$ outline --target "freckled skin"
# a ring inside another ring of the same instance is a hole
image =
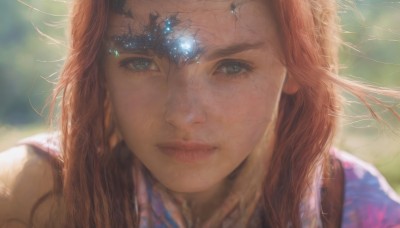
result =
[[[207,192],[224,182],[225,178],[243,162],[255,148],[276,111],[286,74],[286,67],[279,61],[281,53],[278,35],[270,10],[264,0],[245,1],[241,6],[235,18],[230,11],[230,1],[224,1],[131,0],[126,3],[126,8],[131,8],[136,20],[115,13],[111,17],[107,36],[111,37],[127,33],[127,25],[134,31],[142,31],[149,22],[149,15],[156,11],[162,19],[178,14],[181,22],[174,28],[174,32],[188,32],[196,35],[196,40],[202,44],[204,51],[196,63],[174,66],[167,65],[164,60],[156,55],[147,55],[121,52],[118,58],[108,54],[105,59],[105,72],[107,87],[118,129],[127,145],[135,155],[148,169],[157,180],[173,192],[198,194]],[[209,144],[217,148],[216,152],[207,159],[188,164],[176,160],[160,152],[156,144],[170,141],[194,141]],[[214,59],[210,57],[214,51],[242,42],[251,43],[262,43],[256,48],[247,50]],[[137,57],[144,57],[150,66],[149,70],[134,70],[131,63],[128,67],[121,67],[121,61]],[[251,67],[245,68],[240,64],[232,63],[232,59],[237,62],[245,63]],[[237,69],[242,70],[237,73],[229,74]]]
[[[133,16],[131,10],[126,10],[125,8],[126,4],[126,0],[112,0],[110,4],[111,4],[111,8],[113,11],[114,12],[121,15],[132,18]]]
[[[114,0],[112,1],[111,2],[111,6],[113,11],[117,13],[122,12],[125,6],[126,2],[126,0]]]

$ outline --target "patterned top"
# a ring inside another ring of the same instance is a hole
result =
[[[344,170],[345,185],[344,188],[344,201],[341,227],[346,228],[357,228],[361,227],[372,228],[400,227],[400,198],[388,184],[384,177],[371,165],[345,152],[335,150],[335,155],[342,163]],[[146,191],[143,187],[138,193],[139,197],[143,201],[139,204],[139,208],[143,205],[151,205],[151,209],[147,210],[142,210],[140,215],[141,219],[140,228],[151,227],[159,228],[170,227],[185,227],[181,213],[167,197],[159,195],[158,191],[153,188],[149,180],[143,179],[137,182],[142,182],[146,187]],[[303,224],[310,224],[310,221],[302,221]]]
[[[371,165],[349,154],[342,152],[340,152],[335,154],[342,163],[345,173],[344,201],[342,223],[342,227],[348,228],[365,227],[400,227],[400,198],[388,184],[384,177]]]

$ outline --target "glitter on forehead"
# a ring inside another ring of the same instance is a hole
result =
[[[195,43],[195,40],[191,37],[181,37],[180,39],[179,37],[180,48],[186,53],[190,52],[193,47]]]
[[[170,41],[168,47],[165,47],[169,49],[170,49],[169,54],[175,62],[181,60],[184,62],[188,62],[186,61],[196,59],[197,52],[195,51],[198,49],[198,45],[194,37],[189,35],[187,36],[182,36],[177,38]]]
[[[113,57],[117,57],[115,58],[119,57],[119,51],[115,49],[110,49],[109,52],[109,54],[113,54],[115,56]]]
[[[197,40],[196,40],[195,35],[183,30],[176,29],[176,26],[181,22],[177,19],[177,15],[174,15],[167,18],[158,24],[159,14],[149,14],[149,23],[141,34],[134,34],[130,28],[126,34],[112,37],[112,41],[116,47],[114,48],[120,48],[124,51],[137,52],[151,52],[157,55],[166,57],[173,61],[175,64],[183,63],[187,63],[197,59],[202,51]],[[113,53],[116,57],[113,47],[108,53]]]

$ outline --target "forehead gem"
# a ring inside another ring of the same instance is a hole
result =
[[[197,43],[194,37],[189,35],[185,35],[179,37],[174,40],[168,40],[166,44],[167,46],[166,48],[170,50],[169,54],[172,59],[177,63],[182,61],[185,62],[194,59],[198,56],[200,51]]]
[[[178,41],[180,44],[180,50],[186,55],[193,51],[195,44],[195,39],[194,41],[193,37],[182,37],[178,39]]]

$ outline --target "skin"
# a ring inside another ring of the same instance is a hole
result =
[[[125,8],[132,12],[133,17],[112,13],[107,35],[109,37],[126,34],[129,27],[133,32],[143,31],[143,27],[149,23],[149,14],[157,12],[162,20],[176,14],[181,22],[176,29],[177,34],[183,30],[195,35],[196,39],[205,50],[195,63],[174,64],[165,57],[147,53],[120,52],[118,57],[110,54],[105,57],[105,73],[108,92],[113,108],[113,115],[122,138],[135,155],[159,182],[177,196],[183,197],[190,202],[197,215],[202,217],[220,202],[227,190],[227,176],[239,166],[255,148],[276,112],[282,90],[288,93],[295,91],[296,85],[290,78],[286,80],[286,68],[280,60],[282,56],[278,33],[268,5],[263,0],[244,0],[237,6],[233,15],[231,11],[232,1],[201,1],[189,0],[185,1],[169,0],[132,0],[126,2]],[[214,153],[206,158],[190,162],[180,161],[161,152],[157,145],[162,142],[199,142],[211,145],[216,148]],[[239,53],[218,52],[223,55],[216,55],[217,51],[241,43],[249,43]]]

